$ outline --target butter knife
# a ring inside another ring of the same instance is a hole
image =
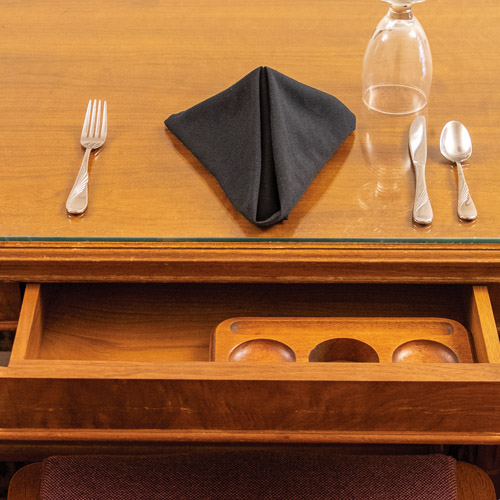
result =
[[[409,136],[409,148],[410,154],[414,167],[416,184],[414,205],[413,210],[413,220],[419,224],[431,224],[433,217],[433,212],[427,190],[425,178],[425,169],[427,154],[426,127],[426,122],[425,117],[420,115],[415,118],[410,127]]]

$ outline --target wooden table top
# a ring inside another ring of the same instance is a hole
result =
[[[500,10],[496,1],[432,0],[413,7],[426,32],[433,52],[434,73],[430,101],[426,109],[428,140],[427,184],[434,210],[432,227],[415,226],[411,217],[415,180],[408,153],[408,128],[414,116],[392,117],[369,111],[361,101],[361,68],[364,51],[375,26],[387,10],[388,4],[372,0],[283,0],[159,1],[147,0],[70,2],[62,0],[3,1],[0,44],[0,237],[54,239],[251,238],[361,240],[377,239],[426,241],[435,239],[500,241],[500,212],[496,203],[500,182],[500,84]],[[230,86],[258,66],[271,67],[299,81],[336,96],[356,114],[358,127],[321,171],[285,222],[264,230],[253,225],[235,210],[216,181],[162,123],[169,114],[184,110]],[[104,147],[90,162],[90,205],[84,217],[68,217],[63,206],[84,155],[79,138],[88,98],[107,99],[109,115],[108,138]],[[439,153],[439,137],[443,124],[453,119],[462,121],[470,131],[474,151],[464,170],[479,213],[477,222],[463,223],[456,217],[457,173]]]

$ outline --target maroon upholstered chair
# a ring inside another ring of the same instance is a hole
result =
[[[133,500],[204,499],[259,500],[272,499],[401,500],[459,500],[463,499],[492,500],[496,498],[493,486],[487,475],[479,468],[442,455],[372,456],[332,456],[299,451],[245,450],[217,450],[202,452],[187,451],[167,456],[57,456],[46,459],[43,463],[33,464],[22,469],[12,478],[8,500]]]

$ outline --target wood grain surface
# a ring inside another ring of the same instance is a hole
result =
[[[0,279],[30,282],[86,281],[99,282],[224,282],[336,283],[341,282],[376,283],[498,283],[500,279],[500,253],[497,244],[437,244],[344,243],[276,242],[221,242],[217,243],[197,242],[130,243],[118,242],[39,242],[27,241],[0,243]]]
[[[383,3],[365,0],[247,2],[243,0],[165,2],[128,0],[104,2],[89,0],[83,9],[77,1],[3,1],[0,46],[0,185],[0,237],[72,238],[268,238],[413,239],[418,240],[448,238],[462,240],[499,239],[500,215],[495,201],[500,184],[498,126],[500,115],[500,66],[500,12],[494,0],[476,2],[435,0],[413,7],[427,33],[433,54],[434,76],[427,116],[429,150],[427,180],[435,217],[432,227],[417,227],[410,220],[415,181],[407,150],[408,128],[414,116],[391,117],[368,111],[361,102],[360,79],[363,53],[373,30],[389,6]],[[220,92],[261,64],[272,67],[297,80],[339,97],[357,116],[357,128],[313,182],[287,221],[266,230],[258,229],[236,212],[213,177],[163,125],[163,119]],[[68,217],[63,207],[84,153],[78,141],[88,98],[107,99],[109,107],[108,139],[103,149],[90,160],[90,207],[84,217]],[[450,119],[462,120],[472,134],[473,152],[465,173],[480,216],[475,223],[461,223],[456,216],[457,174],[438,152],[441,127]]]
[[[31,239],[0,244],[0,280],[5,281],[150,281],[217,282],[162,285],[158,288],[96,286],[82,306],[80,285],[49,285],[46,302],[35,299],[9,368],[0,368],[0,446],[47,441],[166,440],[350,442],[500,443],[499,369],[495,364],[457,364],[453,366],[356,366],[340,362],[333,370],[324,366],[265,367],[222,364],[207,369],[209,333],[223,318],[277,309],[308,315],[329,315],[332,301],[325,284],[352,281],[482,283],[500,280],[500,216],[495,203],[500,182],[498,128],[500,114],[498,5],[492,0],[476,2],[435,0],[413,7],[428,34],[434,58],[434,81],[427,116],[429,151],[427,181],[436,219],[430,228],[418,227],[411,222],[414,177],[407,150],[408,128],[413,117],[388,117],[365,110],[360,97],[361,62],[366,43],[388,5],[370,0],[245,2],[241,0],[165,2],[135,0],[79,3],[59,0],[17,2],[8,0],[1,5],[0,70],[0,239]],[[286,222],[266,230],[256,228],[235,211],[213,177],[162,125],[165,118],[221,91],[262,64],[340,98],[357,115],[358,127],[316,178]],[[472,330],[495,333],[489,302],[478,296],[469,311],[453,299],[461,287],[444,287],[430,301],[419,299],[420,286],[392,290],[363,285],[353,290],[340,309],[359,314],[389,314],[395,303],[401,316],[410,316],[416,304],[429,306],[429,315],[441,307]],[[94,97],[109,101],[109,134],[105,147],[90,160],[90,206],[84,217],[68,217],[63,207],[83,156],[79,138],[86,102]],[[480,216],[475,223],[461,223],[456,216],[456,173],[437,151],[441,127],[450,119],[462,120],[470,130],[474,149],[465,173]],[[174,297],[167,312],[155,314],[160,298]],[[304,297],[305,284],[271,286],[275,283],[313,282]],[[157,342],[141,350],[145,334]],[[489,359],[492,345],[485,343],[481,356]],[[227,299],[228,282],[240,281]],[[496,297],[492,303],[498,322],[500,302]],[[255,413],[267,401],[263,414]]]
[[[497,395],[500,384],[499,366],[492,363],[276,363],[268,364],[217,362],[207,364],[210,333],[223,318],[250,312],[262,314],[277,309],[283,313],[371,317],[376,310],[379,316],[402,317],[418,314],[422,317],[442,316],[459,321],[471,329],[475,339],[494,331],[490,302],[485,300],[485,287],[360,285],[166,284],[28,284],[10,366],[0,370],[0,423],[0,442],[79,441],[229,441],[292,442],[499,443],[500,409]],[[474,307],[464,307],[463,298],[473,302]],[[476,319],[468,316],[473,309]]]
[[[235,316],[338,316],[383,316],[391,318],[397,329],[402,317],[410,316],[446,318],[469,327],[467,315],[463,308],[464,299],[473,300],[470,287],[439,286],[319,284],[315,285],[243,284],[68,284],[27,284],[18,328],[10,362],[41,359],[52,360],[173,362],[209,361],[209,338],[220,322]],[[483,331],[492,319],[487,315],[482,323],[478,320],[473,330],[480,342],[484,343]],[[483,319],[484,308],[477,309],[477,317]]]
[[[462,370],[470,375],[466,383],[457,379],[457,370],[449,370],[452,379],[445,380],[447,370],[427,364],[426,371],[437,371],[442,379],[424,383],[414,377],[419,370],[401,370],[401,380],[395,380],[395,370],[342,366],[330,373],[323,367],[307,372],[287,373],[272,366],[266,371],[267,379],[258,380],[255,364],[240,372],[233,367],[222,367],[216,374],[199,371],[198,378],[187,379],[195,371],[187,365],[182,371],[167,364],[152,366],[130,363],[125,368],[137,378],[104,378],[99,374],[107,371],[104,365],[91,364],[83,371],[76,362],[66,362],[64,367],[54,362],[50,377],[40,378],[49,371],[47,363],[36,362],[30,366],[12,369],[10,378],[4,378],[0,387],[2,427],[0,433],[3,443],[70,440],[91,442],[112,440],[125,441],[214,441],[344,443],[438,443],[499,444],[500,406],[497,396],[500,383],[488,377],[488,370],[481,371],[474,365],[463,365]],[[148,370],[158,370],[156,378],[149,377]],[[78,373],[85,373],[85,378],[78,378]]]
[[[211,361],[258,362],[356,362],[388,363],[397,362],[418,363],[473,362],[472,349],[467,330],[458,322],[444,318],[404,317],[390,318],[364,317],[348,317],[343,316],[326,318],[270,317],[245,317],[229,319],[218,325],[211,337]]]
[[[12,478],[9,487],[7,500],[38,500],[39,498],[41,477],[43,469],[42,463],[39,462],[26,465],[17,471]]]
[[[17,322],[21,306],[21,290],[18,283],[0,283],[0,323],[4,329],[8,330],[8,323]]]

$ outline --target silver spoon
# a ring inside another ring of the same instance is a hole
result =
[[[457,121],[450,121],[444,127],[441,134],[440,143],[440,150],[444,157],[453,162],[456,163],[458,175],[458,204],[457,208],[459,217],[464,220],[475,220],[477,217],[477,210],[471,197],[469,191],[464,175],[461,163],[469,158],[472,152],[472,144],[470,136],[465,126],[461,123]]]

